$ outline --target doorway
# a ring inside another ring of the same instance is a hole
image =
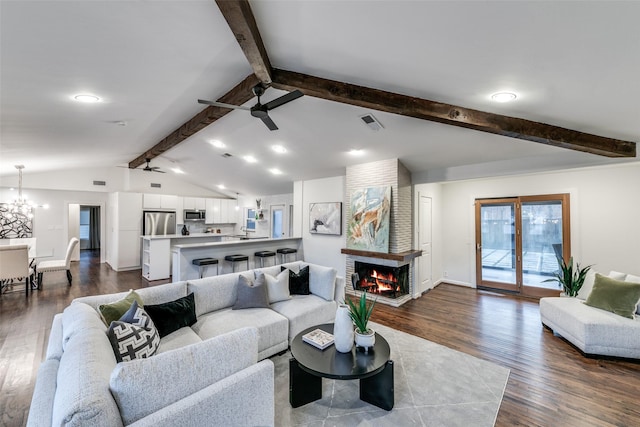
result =
[[[79,203],[67,202],[67,220],[65,225],[67,237],[67,242],[74,237],[78,238],[81,242],[76,247],[72,255],[72,261],[77,261],[89,257],[99,259],[100,264],[105,262],[105,245],[102,245],[102,237],[106,233],[105,220],[105,204],[100,202],[94,203]]]
[[[554,195],[526,196],[494,199],[479,199],[475,200],[476,224],[476,282],[478,287],[502,290],[535,297],[557,295],[559,290],[557,283],[547,282],[558,269],[558,256],[568,260],[570,252],[569,194],[556,194]]]
[[[285,205],[271,205],[271,238],[281,238],[286,237],[288,229],[288,224],[286,224],[285,211]]]

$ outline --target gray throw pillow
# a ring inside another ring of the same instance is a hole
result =
[[[261,275],[253,281],[245,276],[239,274],[237,288],[237,298],[235,304],[232,308],[233,310],[253,308],[270,308],[266,284],[265,283],[264,275]]]

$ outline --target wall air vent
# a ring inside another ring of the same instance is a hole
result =
[[[94,180],[93,183],[94,186],[104,186],[106,185],[106,181],[102,181]]]
[[[367,115],[360,116],[360,119],[371,129],[375,131],[377,131],[384,128],[378,120],[371,114],[365,114]]]
[[[221,156],[225,158],[229,158],[232,157],[232,154],[228,153],[223,153]]]
[[[161,188],[161,184],[159,183],[152,183],[150,184],[151,188]]]

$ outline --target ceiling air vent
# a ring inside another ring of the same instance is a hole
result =
[[[106,181],[102,181],[94,180],[93,183],[94,186],[104,186],[106,185]]]
[[[383,127],[379,121],[371,114],[367,114],[360,117],[363,122],[371,129],[375,131],[377,131],[381,129],[383,129]]]
[[[161,184],[159,183],[152,183],[150,184],[151,188],[161,188]]]
[[[221,156],[225,158],[229,158],[232,157],[232,154],[228,153],[223,153]]]

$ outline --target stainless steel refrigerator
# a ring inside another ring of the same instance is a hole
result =
[[[143,235],[159,235],[176,234],[176,212],[160,211],[144,211],[143,222]]]

